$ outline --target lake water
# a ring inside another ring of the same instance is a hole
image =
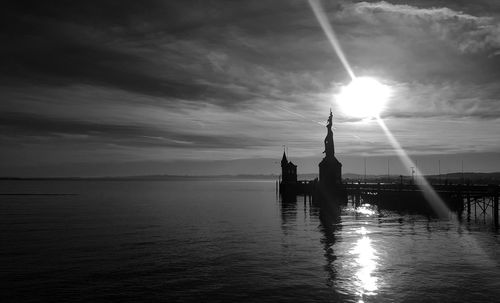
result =
[[[169,302],[492,302],[500,300],[500,235],[490,224],[458,222],[363,208],[356,210],[347,206],[340,217],[332,217],[299,198],[297,203],[281,203],[276,200],[274,181],[5,181],[0,181],[0,190],[0,258],[2,281],[1,302],[91,302],[95,301],[146,302],[156,301]],[[38,195],[4,195],[7,193],[32,193]]]

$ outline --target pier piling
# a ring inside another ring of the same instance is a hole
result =
[[[468,192],[467,195],[467,221],[470,221],[471,217],[471,201],[470,192]]]

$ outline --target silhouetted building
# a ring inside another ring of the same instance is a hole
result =
[[[333,188],[338,186],[343,183],[341,178],[342,174],[342,164],[336,159],[335,154],[333,135],[332,128],[332,119],[333,115],[330,109],[330,113],[326,127],[327,127],[327,134],[324,140],[325,148],[325,156],[319,164],[319,180],[322,185],[326,188]]]
[[[283,155],[281,162],[282,174],[282,181],[285,182],[297,182],[297,166],[290,161],[291,162],[288,161],[284,150]]]
[[[296,201],[296,195],[307,195],[314,200],[329,208],[329,211],[338,211],[338,206],[346,202],[347,198],[345,191],[342,187],[341,172],[342,174],[342,165],[335,157],[334,145],[332,127],[332,113],[330,110],[330,115],[328,119],[327,130],[327,134],[324,141],[325,147],[325,156],[319,165],[319,182],[317,177],[313,180],[297,180],[297,166],[287,160],[285,151],[281,160],[282,174],[282,179],[279,185],[279,191],[284,201]]]

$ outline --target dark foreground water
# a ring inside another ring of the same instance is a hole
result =
[[[376,212],[369,208],[357,209],[345,208],[341,217],[329,217],[301,199],[296,203],[283,204],[276,201],[274,182],[264,181],[192,181],[188,182],[134,181],[121,182],[97,181],[1,181],[0,193],[75,194],[71,195],[0,195],[0,260],[2,281],[1,302],[33,301],[64,302],[126,301],[143,302],[496,302],[500,301],[500,234],[485,223],[462,224],[415,215],[403,215],[386,211]]]

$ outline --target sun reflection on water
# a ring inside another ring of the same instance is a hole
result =
[[[370,204],[363,204],[355,209],[355,212],[365,215],[370,216],[372,216],[376,214],[376,212],[372,207]]]
[[[356,280],[357,294],[361,297],[359,302],[363,302],[362,298],[365,295],[375,295],[378,288],[378,278],[373,275],[378,265],[376,251],[369,236],[368,237],[369,232],[363,226],[355,232],[363,236],[356,242],[354,248],[349,252],[357,256],[353,265],[355,266],[357,270],[356,274],[357,282]]]

